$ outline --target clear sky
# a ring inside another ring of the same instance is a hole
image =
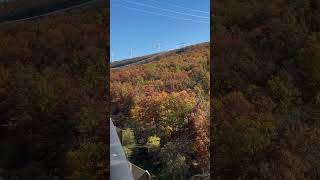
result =
[[[176,48],[186,45],[180,43],[194,44],[209,41],[210,37],[210,13],[210,0],[110,0],[110,5],[111,9],[110,16],[110,26],[111,30],[110,35],[110,41],[111,61],[115,61],[125,59],[132,57],[140,56]]]

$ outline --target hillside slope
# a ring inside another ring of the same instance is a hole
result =
[[[149,171],[159,179],[172,179],[174,178],[187,179],[196,174],[207,175],[209,162],[208,151],[209,139],[208,140],[209,115],[209,43],[206,43],[170,52],[135,59],[134,63],[124,68],[119,68],[111,69],[111,114],[117,126],[125,130],[124,143],[127,154],[134,163]],[[152,62],[145,63],[144,59],[151,59]],[[122,64],[128,64],[129,60]]]
[[[70,7],[81,4],[83,3],[93,1],[91,0],[9,0],[7,1],[0,1],[0,23],[4,21],[9,21],[26,18],[34,16],[36,16],[48,13],[54,11]],[[100,0],[95,0],[98,1]]]
[[[155,61],[159,61],[160,59],[169,58],[172,56],[176,56],[176,54],[179,54],[188,51],[194,51],[195,49],[202,48],[208,48],[209,44],[207,41],[206,43],[202,43],[193,45],[178,49],[174,50],[164,51],[166,52],[157,53],[139,57],[123,60],[119,61],[111,62],[110,66],[112,67],[110,68],[121,68],[130,66],[135,65],[139,65]]]
[[[34,21],[27,21],[5,25],[0,27],[0,160],[0,179],[12,180],[17,179],[107,179],[107,148],[108,144],[106,139],[106,110],[108,99],[105,98],[106,87],[105,83],[108,70],[106,55],[107,42],[105,21],[108,10],[101,0],[100,3],[38,19]]]
[[[284,0],[256,1],[228,0],[217,0],[212,11],[212,20],[214,24],[213,40],[215,45],[212,55],[212,107],[214,108],[211,133],[213,141],[213,147],[212,172],[215,180],[227,180],[231,179],[246,180],[266,179],[317,180],[320,176],[320,48],[320,10],[319,1],[309,0],[288,1]]]

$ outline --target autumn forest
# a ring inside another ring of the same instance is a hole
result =
[[[211,131],[212,154],[212,178],[219,180],[248,180],[252,179],[271,180],[316,180],[320,178],[320,59],[320,2],[313,0],[272,0],[266,1],[216,0],[213,8],[211,17],[213,33],[212,40],[215,45],[212,50],[211,57],[211,86],[212,127]]]
[[[197,174],[205,176],[209,173],[209,94],[210,88],[209,84],[210,80],[209,74],[209,43],[202,44],[164,54],[157,58],[159,60],[145,64],[114,69],[111,69],[110,91],[111,99],[111,116],[118,127],[124,129],[123,139],[123,143],[125,151],[130,160],[141,167],[145,168],[155,176],[154,179],[188,179]]]
[[[107,41],[105,25],[107,10],[103,3],[96,3],[89,6],[53,15],[32,21],[26,21],[4,25],[0,23],[0,179],[11,180],[24,180],[91,179],[105,179],[107,172],[106,111],[107,105],[105,81],[108,69],[106,56]]]
[[[139,62],[143,57],[109,64],[109,14],[109,10],[103,0],[97,0],[86,6],[31,20],[5,24],[1,22],[35,15],[85,2],[73,0],[40,1],[26,0],[0,1],[0,179],[11,180],[58,180],[62,179],[83,180],[94,180],[107,179],[109,174],[109,128],[109,115],[117,127],[122,129],[122,147],[128,160],[151,173],[153,180],[165,180],[209,179],[218,180],[320,180],[320,0],[215,0],[211,8],[211,41],[148,56],[146,61]]]

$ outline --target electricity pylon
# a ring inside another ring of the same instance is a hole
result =
[[[135,50],[135,48],[130,48],[130,58],[134,57],[133,56],[133,50]]]
[[[111,52],[111,63],[114,59],[115,53],[112,49]]]
[[[157,51],[160,52],[161,50],[161,43],[159,41],[156,45]]]

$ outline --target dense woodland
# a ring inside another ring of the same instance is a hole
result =
[[[205,175],[209,172],[209,94],[210,87],[209,84],[210,80],[209,63],[209,43],[205,43],[191,48],[181,49],[174,52],[167,53],[157,58],[159,60],[154,62],[111,70],[110,92],[111,96],[111,114],[116,126],[123,128],[123,143],[125,151],[130,161],[155,175],[154,179],[161,179],[165,180],[174,179],[185,180],[196,174]]]
[[[43,14],[57,10],[69,7],[90,1],[91,0],[0,0],[0,21],[13,20],[35,16]]]
[[[211,105],[213,109],[212,117],[211,141],[213,154],[211,168],[214,180],[248,180],[252,179],[273,180],[320,180],[320,5],[318,0],[271,0],[267,1],[215,0],[212,13],[213,45],[211,64]],[[106,74],[107,67],[105,50],[107,46],[105,10],[99,6],[48,17],[36,21],[0,26],[0,177],[11,180],[18,179],[104,179],[107,167],[106,110],[108,100],[106,90],[108,86]],[[132,162],[149,171],[159,179],[187,179],[196,174],[208,174],[209,158],[209,45],[179,51],[160,58],[158,62],[111,70],[111,114],[117,126],[124,129],[123,141],[126,154]]]
[[[271,180],[320,180],[320,2],[316,0],[264,0],[260,1],[250,0],[246,1],[238,0],[216,0],[213,6],[212,23],[213,34],[212,65],[212,110],[213,126],[211,136],[213,147],[212,167],[213,179],[222,180],[248,180],[252,179]]]
[[[106,179],[107,173],[107,124],[106,110],[108,99],[106,98],[108,61],[106,52],[107,44],[106,20],[107,8],[102,2],[90,6],[42,18],[35,21],[27,21],[6,25],[0,25],[0,179],[15,180],[76,179]]]

